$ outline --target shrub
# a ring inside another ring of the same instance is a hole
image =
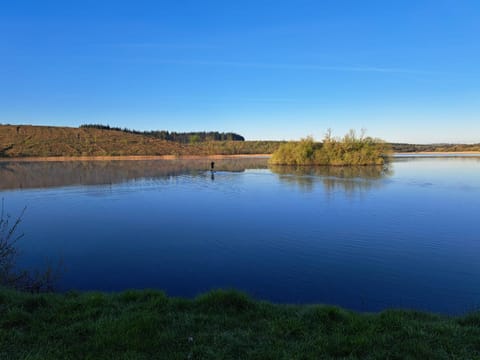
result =
[[[23,270],[21,271],[16,268],[16,261],[18,254],[17,241],[23,237],[23,234],[17,234],[18,227],[22,220],[23,215],[26,209],[25,208],[12,224],[10,215],[6,214],[4,210],[4,200],[2,199],[0,214],[0,286],[10,287],[15,289],[38,293],[48,291],[53,291],[55,279],[59,276],[59,268],[55,270],[49,264],[44,271],[27,271]]]
[[[272,155],[269,163],[277,165],[333,165],[337,166],[352,165],[382,165],[386,160],[390,152],[389,146],[382,140],[364,136],[363,131],[361,136],[357,137],[354,130],[350,130],[342,139],[334,139],[329,131],[321,143],[315,143],[312,137],[308,137],[298,142],[289,142],[281,145]]]
[[[9,215],[4,212],[4,201],[2,198],[2,202],[0,214],[0,285],[7,286],[18,281],[21,276],[18,274],[14,274],[15,261],[17,256],[18,251],[16,247],[16,243],[24,234],[16,235],[16,231],[21,221],[25,208],[21,215],[11,224]]]
[[[312,137],[309,137],[302,139],[298,142],[288,142],[281,145],[279,147],[272,155],[270,161],[272,164],[295,165],[312,165],[316,163],[316,154],[318,151],[318,144],[315,143]]]

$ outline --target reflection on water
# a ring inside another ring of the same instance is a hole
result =
[[[304,191],[313,191],[315,184],[322,184],[328,193],[338,190],[342,190],[349,194],[359,191],[364,191],[379,187],[384,184],[381,180],[393,175],[393,171],[391,165],[384,165],[382,166],[273,166],[270,168],[272,172],[278,174],[281,181],[298,187]]]
[[[235,288],[246,291],[257,298],[287,303],[330,303],[358,310],[375,311],[390,307],[407,307],[447,313],[462,313],[480,304],[480,268],[478,258],[480,251],[478,212],[480,208],[480,158],[420,158],[396,159],[387,167],[274,167],[268,170],[267,159],[244,158],[223,160],[215,159],[215,172],[211,172],[211,159],[92,162],[0,162],[0,198],[4,198],[9,212],[13,215],[28,207],[20,231],[26,234],[19,243],[22,253],[20,267],[38,269],[45,259],[62,258],[66,269],[60,284],[61,289],[118,291],[129,288],[159,288],[174,296],[192,296],[213,288]]]
[[[164,179],[180,175],[203,176],[206,170],[210,170],[211,160],[207,159],[191,159],[187,160],[160,160],[82,161],[50,162],[0,162],[0,190],[60,187],[74,185],[96,185],[115,184],[140,179]],[[267,158],[242,158],[230,159],[215,159],[215,171],[242,172],[249,168],[260,169],[267,169]],[[213,172],[210,179],[214,180]]]
[[[61,187],[75,185],[106,185],[117,184],[140,179],[156,180],[165,179],[181,175],[196,176],[204,176],[207,172],[213,182],[215,178],[215,172],[243,172],[247,169],[268,169],[268,162],[266,158],[237,158],[235,159],[215,159],[215,171],[211,171],[211,160],[207,159],[174,160],[102,161],[30,162],[0,162],[0,190]],[[328,193],[340,189],[350,193],[372,189],[383,185],[380,180],[392,175],[392,171],[390,165],[381,166],[335,167],[323,166],[319,167],[309,166],[271,166],[269,170],[278,175],[281,181],[298,187],[303,191],[312,191],[316,184],[322,184]]]

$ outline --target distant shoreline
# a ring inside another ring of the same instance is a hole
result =
[[[173,155],[149,155],[143,156],[141,155],[137,156],[133,155],[125,156],[83,156],[71,157],[63,156],[41,157],[0,157],[0,162],[8,162],[12,161],[19,162],[34,162],[77,161],[129,161],[162,160],[179,160],[186,159],[184,160],[205,159],[224,159],[247,158],[267,158],[271,156],[271,154],[237,154],[233,155],[179,155],[181,156]]]
[[[135,155],[113,156],[61,156],[39,157],[0,157],[0,162],[8,162],[12,161],[19,162],[56,162],[79,161],[134,161],[157,160],[184,160],[207,159],[225,159],[248,158],[270,158],[272,154],[237,154],[233,155]],[[454,155],[456,154],[461,155],[469,154],[476,155],[480,155],[480,151],[459,151],[457,152],[397,152],[393,155]]]
[[[454,154],[452,155],[459,154],[480,154],[480,151],[451,151],[453,152],[445,151],[420,151],[418,152],[396,152],[393,154],[398,155],[396,154],[406,155],[449,155]]]

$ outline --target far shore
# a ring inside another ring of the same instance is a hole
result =
[[[398,155],[398,154],[403,155],[447,155],[454,154],[452,155],[459,154],[480,154],[480,151],[450,151],[452,152],[446,151],[420,151],[418,152],[397,152],[393,154]]]
[[[123,156],[73,156],[69,157],[65,156],[39,157],[0,157],[0,162],[8,162],[12,161],[21,162],[28,162],[43,161],[47,162],[52,161],[118,161],[153,160],[181,160],[183,159],[187,160],[200,159],[224,159],[247,158],[259,158],[264,157],[266,158],[271,156],[271,154],[237,154],[233,155],[161,155],[156,155],[152,156],[142,155],[137,156],[133,155]]]
[[[40,157],[0,157],[0,162],[9,162],[13,161],[18,162],[51,162],[60,161],[64,162],[69,161],[127,161],[164,160],[175,160],[214,159],[224,159],[247,158],[267,158],[271,157],[271,154],[235,154],[233,155],[136,155],[114,156],[62,156]],[[457,154],[462,155],[468,154],[479,155],[480,151],[470,151],[442,152],[426,151],[424,152],[397,152],[393,155],[453,155]]]

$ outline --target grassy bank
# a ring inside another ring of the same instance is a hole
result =
[[[110,294],[96,293],[45,294],[35,295],[0,289],[0,359],[320,359],[337,358],[354,359],[480,359],[480,312],[461,317],[452,318],[411,311],[390,310],[375,314],[360,314],[329,306],[292,306],[253,301],[244,294],[232,291],[214,291],[190,300],[166,297],[162,292],[147,290]]]

